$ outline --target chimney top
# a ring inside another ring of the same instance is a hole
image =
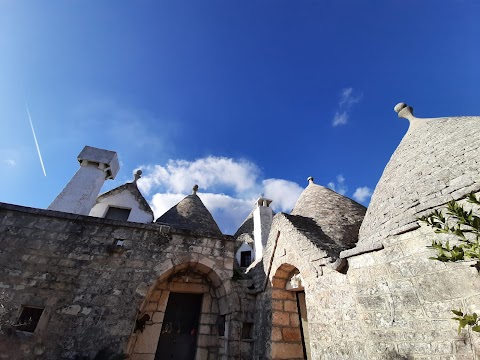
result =
[[[196,184],[195,184],[192,190],[193,190],[192,193],[192,195],[196,195],[199,188],[200,187]]]
[[[268,199],[263,197],[263,195],[257,199],[255,203],[258,207],[262,206],[267,207],[272,203],[272,200]]]
[[[97,148],[89,146],[85,146],[78,156],[77,155],[77,160],[82,164],[93,163],[98,165],[105,173],[105,179],[114,179],[117,174],[119,170],[119,164],[117,154],[116,152]]]
[[[307,180],[309,184],[313,184],[314,182],[314,178],[311,176],[307,178]]]

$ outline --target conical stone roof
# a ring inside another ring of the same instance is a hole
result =
[[[233,236],[234,236],[234,238],[240,241],[245,240],[248,242],[253,242],[254,232],[254,221],[253,216],[254,210],[252,210],[244,221],[240,226]]]
[[[417,218],[427,213],[453,199],[459,199],[471,192],[480,190],[479,166],[480,152],[480,117],[476,116],[419,119],[413,116],[413,109],[401,102],[395,108],[399,116],[410,120],[410,127],[386,166],[374,192],[359,235],[359,243],[365,244],[382,241],[389,236],[400,234],[419,227]]]
[[[173,227],[203,232],[218,236],[222,236],[222,233],[212,216],[201,200],[195,193],[186,197],[176,205],[170,209],[157,219],[156,222],[169,225]]]
[[[358,232],[366,211],[365,207],[358,203],[325,187],[313,183],[313,178],[300,196],[291,214],[301,216],[312,219],[330,239],[343,247],[349,248],[354,246],[358,239]]]

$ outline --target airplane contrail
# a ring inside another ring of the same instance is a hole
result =
[[[42,168],[45,177],[46,175],[47,177],[43,161],[41,154],[36,136],[33,125],[31,117],[27,103],[25,102],[26,107],[28,116],[30,123],[33,135],[37,150],[39,158]]]

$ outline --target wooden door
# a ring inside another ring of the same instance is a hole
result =
[[[167,305],[156,353],[155,360],[168,360],[172,359],[179,360],[194,360],[196,349],[196,344],[201,307],[203,294],[170,293]]]

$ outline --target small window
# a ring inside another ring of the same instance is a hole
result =
[[[251,263],[251,251],[242,251],[241,254],[241,262],[240,266],[243,267],[248,267]]]
[[[243,323],[242,330],[242,339],[253,339],[253,327],[254,329],[253,323]]]
[[[226,316],[224,315],[219,315],[217,322],[218,335],[221,336],[225,336],[225,328]]]
[[[130,213],[132,209],[114,207],[110,205],[105,216],[106,219],[110,219],[123,221],[127,221]]]
[[[21,314],[16,326],[17,330],[27,332],[33,333],[35,330],[42,314],[44,309],[43,308],[39,308],[24,306],[22,310]]]

